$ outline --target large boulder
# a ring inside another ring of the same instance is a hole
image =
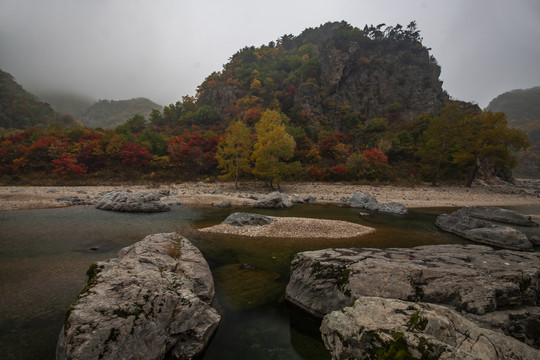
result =
[[[150,235],[141,241],[121,250],[116,258],[93,264],[88,271],[88,283],[68,311],[57,345],[56,359],[162,359],[167,356],[183,359],[193,358],[202,352],[219,324],[220,316],[210,304],[214,296],[214,285],[209,267],[202,255],[189,241],[174,233]]]
[[[458,211],[448,214],[443,214],[438,216],[435,225],[445,231],[453,233],[472,241],[501,248],[524,251],[533,251],[533,246],[525,234],[518,230],[507,226],[496,225],[488,221],[474,218]]]
[[[379,354],[378,358],[427,359],[524,359],[540,359],[540,351],[526,345],[519,341],[494,331],[480,327],[452,310],[442,306],[424,303],[414,303],[377,297],[359,297],[353,305],[331,313],[324,317],[321,327],[322,336],[326,347],[330,350],[333,359],[372,359],[374,354]]]
[[[321,317],[349,305],[361,296],[371,296],[397,299],[407,301],[419,301],[445,305],[464,313],[482,317],[495,312],[504,314],[515,309],[529,307],[531,312],[539,314],[539,299],[540,253],[527,253],[504,250],[498,250],[478,245],[439,245],[404,249],[330,249],[303,252],[296,255],[292,263],[290,281],[286,289],[286,299],[317,317]],[[538,343],[540,335],[538,327],[524,319],[515,318],[516,326],[506,329],[508,335],[524,338],[531,345]]]
[[[229,215],[221,224],[227,224],[237,226],[257,226],[266,225],[271,223],[275,221],[275,219],[270,217],[258,214],[250,213],[236,212]]]
[[[96,208],[104,210],[107,210],[123,212],[163,212],[171,210],[171,206],[160,199],[164,194],[155,191],[143,192],[136,192],[114,191],[104,195],[100,201],[96,204]]]
[[[515,211],[497,207],[483,206],[471,206],[469,207],[464,207],[456,211],[456,213],[462,214],[476,218],[487,220],[491,220],[506,223],[522,226],[530,226],[535,227],[540,225],[532,220],[531,216]]]
[[[374,211],[396,214],[403,215],[409,213],[406,207],[400,203],[396,202],[383,203],[379,203],[373,196],[356,191],[350,200],[349,206],[355,208],[359,208]]]
[[[260,197],[257,200],[254,205],[255,208],[262,208],[281,209],[293,207],[293,203],[289,199],[287,195],[281,193],[276,191]]]

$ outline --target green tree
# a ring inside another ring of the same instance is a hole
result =
[[[514,167],[517,163],[516,157],[512,155],[512,151],[518,151],[526,148],[529,144],[525,134],[522,131],[514,129],[509,129],[507,123],[504,113],[493,113],[488,111],[484,111],[471,116],[470,114],[463,117],[458,125],[460,136],[456,137],[456,141],[458,149],[453,155],[453,162],[465,170],[468,170],[469,174],[466,186],[470,187],[476,176],[481,168],[486,169],[490,167],[502,170],[508,170]]]
[[[269,184],[272,190],[274,180],[279,188],[279,182],[285,176],[293,172],[298,166],[298,162],[290,163],[286,163],[294,156],[295,142],[292,136],[286,132],[284,122],[288,120],[285,115],[277,111],[267,109],[262,115],[260,120],[255,126],[257,141],[254,147],[254,151],[252,155],[252,159],[255,163],[253,173],[264,178]]]
[[[229,179],[234,177],[235,181],[235,186],[238,190],[238,179],[240,175],[249,173],[251,169],[250,164],[250,157],[252,150],[252,145],[250,137],[250,131],[246,124],[240,120],[228,127],[226,131],[227,135],[224,141],[220,145],[216,154],[216,158],[218,162],[218,166],[222,171],[221,179]]]

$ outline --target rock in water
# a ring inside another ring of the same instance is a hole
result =
[[[88,283],[68,311],[58,342],[56,359],[163,359],[166,355],[182,359],[188,359],[198,355],[204,350],[220,321],[220,316],[210,304],[214,296],[214,285],[210,270],[201,253],[189,241],[175,233],[151,235],[139,242],[120,251],[117,258],[93,264],[88,271]]]
[[[368,210],[389,213],[397,214],[401,215],[405,215],[409,212],[406,207],[400,203],[395,202],[385,203],[379,203],[373,196],[356,191],[350,201],[350,207],[356,208],[360,208]]]
[[[453,233],[472,241],[488,245],[507,249],[525,251],[533,251],[533,246],[525,234],[517,230],[507,226],[496,225],[484,220],[474,218],[458,211],[450,214],[443,214],[438,216],[435,225],[445,231]]]
[[[289,200],[288,196],[276,191],[260,197],[255,203],[254,206],[256,208],[269,208],[278,209],[289,208],[293,206],[293,203]]]
[[[530,216],[515,211],[497,207],[481,206],[473,206],[469,207],[464,207],[456,211],[456,213],[462,214],[476,218],[495,221],[512,224],[523,226],[530,226],[535,227],[539,226],[538,223],[534,222]]]
[[[321,327],[322,336],[326,346],[330,350],[333,359],[372,359],[375,353],[386,359],[402,358],[431,359],[540,359],[540,351],[526,345],[519,341],[494,331],[482,328],[455,312],[445,307],[426,303],[414,303],[377,297],[359,297],[353,305],[331,313],[324,317]]]
[[[221,224],[227,224],[237,226],[257,226],[269,224],[275,221],[273,218],[266,216],[258,214],[250,213],[237,212],[229,215]]]
[[[96,204],[96,208],[106,210],[125,212],[161,212],[170,211],[171,207],[165,202],[161,200],[163,193],[152,191],[150,192],[111,192],[104,195],[100,201]]]
[[[445,305],[467,314],[483,318],[495,313],[511,317],[511,311],[525,308],[533,314],[529,319],[514,317],[515,325],[505,334],[522,339],[529,345],[540,344],[540,334],[529,320],[540,317],[539,299],[540,253],[528,253],[505,250],[495,250],[481,245],[439,245],[435,246],[423,246],[410,249],[331,249],[303,252],[296,255],[292,263],[290,281],[286,289],[286,299],[316,316],[320,317],[349,305],[361,296],[383,297],[409,301],[419,301]]]

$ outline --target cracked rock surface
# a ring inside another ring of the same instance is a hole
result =
[[[423,303],[413,303],[399,300],[376,297],[359,297],[352,306],[331,313],[324,317],[321,327],[321,333],[326,346],[330,349],[333,359],[371,359],[374,354],[379,354],[381,358],[395,358],[398,353],[404,358],[431,359],[540,359],[540,351],[526,345],[519,341],[497,332],[482,328],[448,308],[438,305]],[[405,353],[412,357],[404,357]]]
[[[363,296],[388,298],[412,302],[425,302],[443,305],[459,312],[485,327],[494,328],[505,318],[512,319],[513,325],[500,329],[507,334],[538,348],[540,334],[536,329],[540,328],[539,315],[539,293],[540,253],[534,253],[505,250],[494,250],[489,247],[477,245],[439,245],[435,246],[424,246],[408,249],[328,249],[298,253],[292,263],[290,281],[286,290],[286,299],[317,317],[322,317],[331,312],[347,307],[355,300]],[[528,315],[519,315],[521,311],[526,311]]]
[[[157,191],[139,192],[132,192],[122,191],[118,192],[114,191],[104,195],[96,205],[97,209],[125,212],[161,212],[170,211],[171,209],[170,205],[160,199],[165,195]]]
[[[191,358],[201,353],[208,343],[220,320],[220,316],[210,304],[214,296],[214,284],[209,267],[199,250],[187,240],[174,233],[149,235],[143,240],[121,250],[116,258],[95,263],[88,269],[88,283],[68,311],[57,345],[57,359],[162,359],[167,356],[183,359]]]

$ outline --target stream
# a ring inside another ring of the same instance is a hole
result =
[[[288,210],[269,210],[238,208],[227,209],[177,206],[171,212],[146,214],[107,212],[87,206],[53,209],[0,212],[0,359],[54,359],[57,338],[62,326],[66,310],[86,284],[86,269],[94,262],[115,257],[118,250],[134,243],[153,233],[168,232],[195,233],[189,230],[218,224],[231,213],[237,211],[255,212],[273,216],[289,216],[344,220],[376,228],[375,233],[352,239],[286,239],[250,238],[207,234],[191,235],[188,239],[201,250],[214,274],[216,290],[214,305],[222,315],[222,321],[210,345],[201,358],[206,360],[249,359],[331,359],[319,335],[320,322],[284,301],[285,288],[289,278],[290,263],[296,252],[334,247],[370,247],[379,248],[461,243],[468,243],[459,237],[439,231],[434,225],[437,214],[453,211],[448,208],[415,209],[405,216],[386,215],[372,212],[369,216],[360,216],[358,209],[319,205],[296,205]]]

